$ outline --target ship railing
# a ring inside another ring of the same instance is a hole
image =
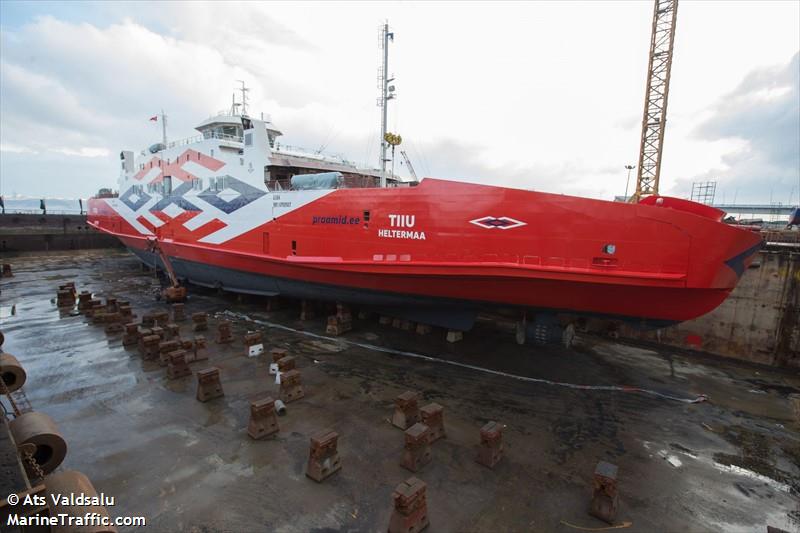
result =
[[[7,215],[45,215],[41,209],[11,209],[7,208],[1,213]],[[86,214],[86,209],[82,213],[79,209],[71,210],[55,210],[47,209],[46,215],[79,215]]]
[[[242,143],[244,139],[240,136],[233,135],[214,132],[206,132],[206,133],[174,141],[167,144],[167,149],[177,147],[189,145],[209,139],[216,139],[226,141]]]
[[[356,166],[354,163],[344,158],[343,154],[333,154],[321,152],[313,152],[305,148],[286,144],[276,143],[273,150],[278,153],[288,155],[294,155],[324,161],[330,161],[349,166]]]

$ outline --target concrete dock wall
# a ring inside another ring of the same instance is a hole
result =
[[[121,246],[117,239],[107,235],[99,233],[86,223],[86,215],[52,214],[10,214],[0,214],[0,253],[80,249],[117,247]]]
[[[716,310],[697,319],[657,331],[641,332],[627,327],[620,331],[621,336],[646,340],[774,366],[800,368],[800,251],[784,250],[764,250],[745,273],[734,291]]]

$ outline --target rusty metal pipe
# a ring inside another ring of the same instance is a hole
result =
[[[47,414],[32,411],[20,415],[9,423],[9,429],[18,447],[28,444],[34,445],[33,458],[41,468],[45,475],[57,468],[64,460],[67,450],[67,444],[53,420]],[[36,474],[30,470],[28,470],[29,476]],[[26,470],[30,468],[25,461]]]
[[[24,369],[17,359],[12,355],[8,353],[0,353],[0,378],[5,384],[9,392],[13,392],[23,386],[26,380],[26,373]]]
[[[52,496],[68,496],[72,494],[90,498],[98,497],[98,493],[88,478],[81,472],[69,470],[64,470],[46,477],[44,481],[47,501],[50,511],[50,516],[56,516],[62,514],[76,517],[85,515],[89,513],[97,513],[102,516],[110,519],[108,511],[104,505],[69,505],[67,501],[59,500],[54,502]],[[79,526],[59,523],[59,525],[51,527],[52,533],[116,533],[116,528],[112,526],[94,525]]]

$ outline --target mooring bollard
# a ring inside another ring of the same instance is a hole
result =
[[[196,397],[198,401],[205,402],[224,396],[224,394],[220,380],[220,369],[216,367],[211,367],[197,371],[198,384]]]
[[[275,406],[275,400],[270,397],[251,402],[250,407],[250,417],[247,431],[249,436],[256,440],[262,439],[279,432],[277,417]]]
[[[417,533],[428,527],[429,523],[426,498],[426,483],[415,477],[411,477],[396,487],[392,495],[394,507],[388,528],[388,533]]]
[[[491,420],[480,429],[480,444],[477,458],[477,462],[487,467],[492,468],[503,458],[503,450],[502,433],[505,426]]]
[[[306,475],[319,483],[336,472],[341,469],[340,459],[338,453],[338,433],[330,429],[325,429],[312,436],[310,440],[310,447],[308,463],[306,471]]]
[[[610,463],[601,460],[596,467],[593,478],[593,491],[589,514],[598,518],[610,524],[614,523],[618,507],[618,498],[617,481],[618,467]]]
[[[401,466],[413,472],[416,472],[431,461],[429,429],[425,424],[420,423],[416,423],[404,432],[404,448]]]
[[[418,394],[411,391],[406,391],[395,398],[395,410],[392,419],[392,424],[396,427],[405,430],[419,421]]]
[[[429,439],[431,443],[446,437],[443,421],[443,407],[436,403],[432,403],[420,408],[421,422],[430,428]]]

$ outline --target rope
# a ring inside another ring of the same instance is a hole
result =
[[[270,327],[314,338],[325,340],[339,341],[364,349],[408,357],[426,361],[449,365],[521,381],[563,387],[578,390],[586,390],[616,392],[630,392],[648,395],[664,399],[690,404],[700,403],[709,400],[704,394],[694,398],[679,397],[644,388],[629,386],[605,385],[587,385],[556,381],[519,375],[469,364],[386,347],[353,341],[338,337],[336,338],[296,329],[285,325],[254,319],[244,314],[231,312],[226,310],[222,313],[232,317]]]
[[[631,526],[633,522],[623,522],[617,525],[602,527],[584,527],[572,524],[564,520],[561,520],[560,523],[572,528],[585,531],[600,531],[618,529],[627,528]]]

